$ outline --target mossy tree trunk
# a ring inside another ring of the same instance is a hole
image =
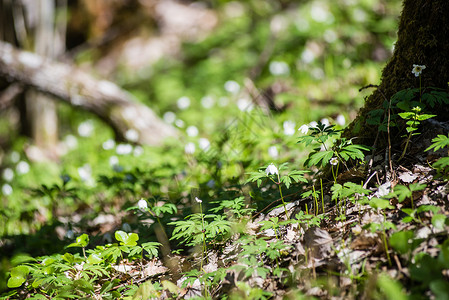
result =
[[[388,100],[397,92],[407,88],[418,88],[420,84],[419,78],[412,73],[413,64],[425,65],[426,69],[421,73],[421,86],[448,89],[449,73],[449,0],[404,0],[402,13],[399,21],[398,38],[393,55],[382,72],[381,83],[371,96],[366,99],[365,105],[359,112],[358,116],[345,132],[344,137],[359,137],[357,143],[372,145],[377,134],[377,126],[371,126],[366,123],[368,113],[375,109],[382,108],[383,101]],[[437,114],[440,120],[449,120],[449,107],[445,106],[436,106],[430,109],[429,113]],[[386,133],[381,133],[378,142],[378,146],[384,146],[387,142]]]

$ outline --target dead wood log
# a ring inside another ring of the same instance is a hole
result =
[[[139,138],[135,142],[142,144],[155,145],[160,144],[163,138],[177,136],[176,129],[162,121],[151,109],[135,100],[133,96],[110,81],[97,79],[88,73],[75,66],[54,61],[29,52],[19,50],[7,43],[0,41],[0,76],[11,82],[17,82],[33,88],[67,102],[76,107],[93,113],[112,127],[118,140],[125,140],[127,130],[136,130]]]

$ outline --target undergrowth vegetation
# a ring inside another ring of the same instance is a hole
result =
[[[59,163],[29,163],[20,149],[29,147],[26,141],[17,141],[2,161],[2,208],[0,218],[2,299],[216,299],[311,299],[315,298],[356,299],[446,299],[449,294],[449,254],[447,198],[449,193],[449,135],[436,133],[429,136],[438,116],[426,113],[428,107],[449,104],[449,95],[444,91],[422,86],[400,91],[367,116],[366,122],[385,134],[396,129],[400,138],[385,149],[377,149],[375,145],[361,145],[357,138],[339,138],[347,120],[352,118],[363,97],[353,91],[379,78],[379,65],[368,61],[363,40],[373,38],[367,32],[377,31],[381,50],[389,51],[394,37],[386,28],[395,23],[392,18],[371,10],[372,1],[362,1],[358,4],[345,4],[350,16],[344,14],[337,3],[317,1],[288,13],[259,6],[253,20],[245,14],[252,4],[223,4],[223,13],[233,11],[234,22],[223,23],[216,34],[197,44],[185,45],[185,58],[155,65],[153,70],[158,76],[137,79],[123,75],[123,84],[147,103],[150,96],[166,122],[178,127],[183,134],[181,140],[169,140],[159,148],[116,142],[104,124],[62,107],[61,113],[70,117],[74,124],[63,140],[64,153]],[[280,34],[269,60],[261,64],[258,77],[252,79],[280,106],[289,107],[271,114],[252,100],[244,82],[248,71],[270,34]],[[358,29],[359,38],[350,39],[351,23],[362,18],[370,29]],[[408,155],[412,145],[422,144],[417,162]],[[419,80],[425,66],[409,66]],[[270,26],[264,26],[260,16],[272,17]],[[317,10],[327,13],[327,19],[320,18]],[[302,16],[298,24],[290,13]],[[283,31],[273,31],[273,27],[283,25]],[[341,32],[334,28],[336,22],[340,23]],[[297,47],[304,49],[298,59]],[[330,55],[321,55],[325,46]],[[240,32],[237,39],[229,32]],[[322,33],[323,39],[312,38]]]

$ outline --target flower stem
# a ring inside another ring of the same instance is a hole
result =
[[[200,269],[203,270],[203,265],[204,257],[206,249],[206,244],[205,240],[206,238],[205,233],[204,218],[204,214],[202,212],[202,204],[200,201],[200,209],[202,224],[202,232],[203,238],[202,253],[200,265]]]
[[[321,195],[322,208],[322,212],[323,214],[325,213],[324,198],[323,189],[322,178],[320,178]]]
[[[278,185],[279,189],[279,193],[281,196],[282,205],[284,206],[285,216],[285,217],[288,221],[290,218],[288,217],[287,206],[285,205],[284,196],[282,196],[281,179],[278,172],[278,180],[277,182],[271,178],[270,178],[274,183]]]

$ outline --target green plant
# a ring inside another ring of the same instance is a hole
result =
[[[331,187],[332,194],[332,198],[339,209],[340,213],[343,215],[342,207],[346,207],[346,201],[348,200],[354,203],[357,201],[364,205],[367,201],[366,195],[372,194],[370,190],[366,189],[361,185],[350,182],[343,183],[343,185],[336,183]]]
[[[373,197],[369,202],[370,206],[375,209],[382,212],[382,218],[380,223],[370,223],[364,226],[363,229],[368,229],[373,232],[381,231],[384,245],[385,251],[389,265],[391,266],[391,261],[387,239],[387,235],[386,231],[392,229],[396,229],[396,226],[391,222],[387,220],[385,214],[382,210],[395,208],[391,204],[390,206],[389,200]]]
[[[432,166],[438,170],[439,174],[443,176],[447,174],[449,174],[449,133],[448,136],[440,135],[436,135],[438,136],[431,140],[433,141],[432,145],[428,147],[425,151],[430,151],[432,148],[435,152],[445,147],[448,147],[448,155],[447,157],[443,157],[437,160]]]
[[[412,209],[414,208],[413,197],[413,193],[419,191],[423,190],[426,186],[425,184],[413,183],[408,186],[400,185],[396,185],[394,188],[393,192],[386,196],[393,199],[393,197],[397,198],[399,203],[403,203],[402,202],[407,199],[410,199]]]
[[[410,112],[405,112],[397,114],[399,115],[399,116],[407,121],[406,124],[407,125],[406,130],[408,134],[406,139],[406,143],[404,147],[404,149],[401,155],[398,160],[399,161],[404,157],[408,147],[411,137],[415,135],[419,135],[420,133],[415,131],[419,130],[418,129],[418,127],[422,121],[435,117],[437,115],[425,114],[421,114],[422,108],[419,106],[417,106],[412,108]]]
[[[305,212],[301,211],[300,212],[296,214],[294,219],[288,221],[290,223],[307,224],[308,227],[319,227],[325,216],[326,215],[322,214],[317,215],[304,213]],[[283,221],[286,222],[288,222],[287,221]],[[283,224],[285,223],[280,223]]]
[[[239,220],[245,216],[249,216],[256,210],[253,208],[248,208],[245,202],[245,197],[241,196],[236,198],[232,200],[223,199],[211,203],[215,204],[219,204],[215,208],[211,208],[210,211],[216,213],[222,212],[232,219]]]
[[[285,212],[286,219],[289,219],[289,217],[284,199],[282,192],[281,183],[285,184],[286,188],[288,189],[293,181],[297,183],[302,182],[307,183],[308,181],[303,175],[309,171],[297,171],[299,170],[290,171],[287,175],[280,176],[279,172],[287,168],[288,163],[284,163],[279,166],[279,169],[273,164],[268,165],[265,169],[265,171],[261,170],[257,172],[252,172],[248,173],[250,176],[246,182],[257,182],[257,186],[260,187],[263,178],[267,178],[269,179],[278,186],[281,199]],[[274,179],[277,177],[277,180]],[[275,178],[272,177],[275,176]]]
[[[195,213],[187,216],[185,220],[175,221],[167,224],[175,226],[172,235],[171,240],[176,239],[181,240],[181,242],[188,246],[193,246],[203,244],[204,238],[207,245],[208,243],[222,239],[231,231],[231,223],[225,216],[212,214]]]
[[[83,255],[67,253],[41,257],[34,259],[28,259],[22,264],[13,268],[7,284],[10,289],[19,288],[27,281],[26,289],[37,289],[41,295],[58,299],[67,298],[92,297],[98,293],[105,299],[113,299],[122,296],[117,291],[120,281],[116,279],[108,280],[114,271],[111,265],[124,260],[123,253],[126,253],[129,260],[137,258],[142,259],[143,250],[147,251],[150,259],[157,256],[160,244],[153,242],[144,243],[138,247],[137,242],[139,238],[136,233],[126,233],[122,231],[115,232],[116,239],[120,242],[120,245],[110,244],[103,246],[98,246],[94,249],[85,250],[89,242],[89,238],[87,234],[82,234],[76,238],[76,242],[66,247],[81,247]]]
[[[313,143],[318,143],[321,148],[315,148],[309,155],[304,164],[307,166],[325,166],[330,162],[332,166],[336,165],[338,174],[338,162],[343,162],[344,163],[350,159],[363,159],[364,157],[363,151],[369,151],[368,147],[361,145],[353,144],[351,139],[342,138],[339,143],[330,149],[326,144],[330,137],[338,136],[341,130],[334,129],[335,125],[325,125],[319,121],[316,126],[302,125],[307,127],[301,128],[300,129],[302,133],[306,133],[311,129],[311,134],[300,137],[298,143],[303,143],[307,146]],[[332,160],[334,155],[338,160]],[[334,179],[336,177],[334,173]]]

